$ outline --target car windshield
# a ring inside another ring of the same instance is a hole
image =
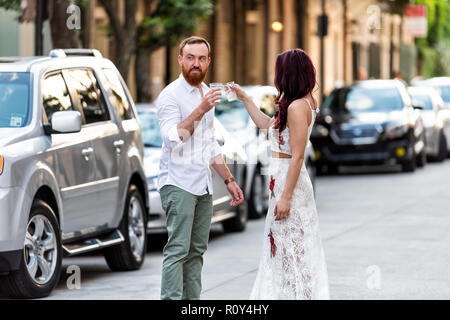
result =
[[[423,108],[423,110],[432,110],[432,102],[429,95],[423,94],[412,94],[412,102],[414,106],[419,106]]]
[[[249,116],[247,112],[243,103],[239,100],[231,101],[230,103],[227,99],[222,99],[221,103],[215,107],[215,115],[219,121],[223,124],[226,129],[230,131],[237,131],[246,128],[249,120]]]
[[[354,114],[368,112],[388,112],[401,110],[403,106],[401,96],[396,88],[389,88],[385,87],[381,88],[369,88],[357,86],[349,88],[337,89],[326,99],[323,105],[324,110],[328,108],[336,112],[342,112]]]
[[[145,147],[153,147],[158,148],[162,147],[163,142],[160,134],[160,130],[158,122],[157,114],[154,112],[138,112],[142,128],[142,136],[143,142]]]
[[[438,91],[445,103],[450,103],[450,86],[438,86],[434,88]]]
[[[0,127],[22,127],[27,124],[29,115],[29,92],[30,74],[22,72],[0,72]]]

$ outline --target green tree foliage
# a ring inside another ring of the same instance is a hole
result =
[[[136,22],[137,0],[126,0],[123,14],[125,18],[121,20],[120,8],[117,0],[100,0],[96,2],[103,7],[109,19],[109,36],[115,39],[115,43],[119,43],[114,52],[114,61],[122,75],[127,80],[132,55],[136,53],[136,84],[138,101],[147,101],[151,100],[149,80],[149,72],[142,72],[142,70],[149,70],[149,58],[152,51],[165,46],[171,46],[181,37],[194,31],[199,20],[208,18],[214,11],[213,0],[144,0],[145,5],[155,8],[138,23]],[[20,14],[20,0],[0,0],[0,7],[9,10],[14,10]],[[90,0],[71,0],[83,10],[89,5]],[[57,30],[51,34],[54,42],[60,34],[63,39],[67,39],[66,35]],[[84,33],[78,32],[75,36],[79,37]],[[65,47],[63,44],[58,47]]]
[[[142,20],[139,27],[138,44],[138,48],[156,48],[172,44],[180,37],[192,32],[195,28],[198,20],[205,19],[209,17],[213,12],[213,5],[210,0],[162,0],[158,2],[156,10]]]
[[[0,0],[0,7],[5,8],[3,9],[10,10],[19,11],[20,9],[20,0]]]
[[[450,67],[448,61],[450,45],[450,2],[447,0],[416,0],[415,4],[425,4],[427,8],[427,18],[428,30],[426,38],[416,38],[416,45],[418,49],[420,62],[421,72],[424,77],[428,77],[450,75]]]
[[[0,8],[2,8],[6,10],[15,11],[17,14],[17,18],[16,16],[17,21],[21,22],[21,18],[20,11],[21,11],[20,4],[20,0],[0,0]]]
[[[155,10],[143,18],[137,30],[137,41],[135,70],[137,97],[138,102],[147,102],[152,100],[150,89],[150,76],[148,72],[142,72],[142,70],[150,70],[149,59],[151,52],[161,47],[172,47],[180,37],[188,35],[194,31],[198,20],[207,18],[213,13],[214,7],[211,0],[158,0]]]

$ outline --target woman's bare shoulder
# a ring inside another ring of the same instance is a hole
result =
[[[295,117],[299,115],[305,115],[309,113],[310,111],[310,109],[307,103],[304,99],[299,99],[295,100],[289,105],[288,110],[288,118],[290,113],[291,114]]]
[[[309,125],[312,120],[312,118],[309,105],[307,103],[304,99],[298,99],[296,100],[295,100],[289,105],[288,110],[288,122],[297,121],[300,119],[306,119],[308,124]]]

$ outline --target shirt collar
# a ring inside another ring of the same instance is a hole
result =
[[[184,77],[183,74],[180,74],[179,78],[184,88],[190,93],[192,93],[197,87],[190,85]],[[209,88],[203,81],[201,85],[202,87],[204,95],[208,90],[209,92]]]

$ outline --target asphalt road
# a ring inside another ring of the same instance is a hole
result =
[[[443,163],[432,163],[414,173],[402,173],[396,168],[375,167],[371,168],[344,168],[339,175],[320,177],[316,183],[316,199],[329,275],[331,299],[450,299],[450,273],[447,269],[450,253],[450,159]],[[159,299],[162,256],[161,245],[164,239],[160,237],[151,237],[151,246],[142,269],[134,272],[110,272],[102,256],[94,255],[63,259],[63,271],[60,284],[48,299]],[[202,299],[247,299],[255,277],[260,252],[264,219],[250,221],[245,233],[225,234],[220,225],[213,226],[208,250],[204,262]],[[78,290],[66,270],[72,265],[79,266],[81,274]]]

